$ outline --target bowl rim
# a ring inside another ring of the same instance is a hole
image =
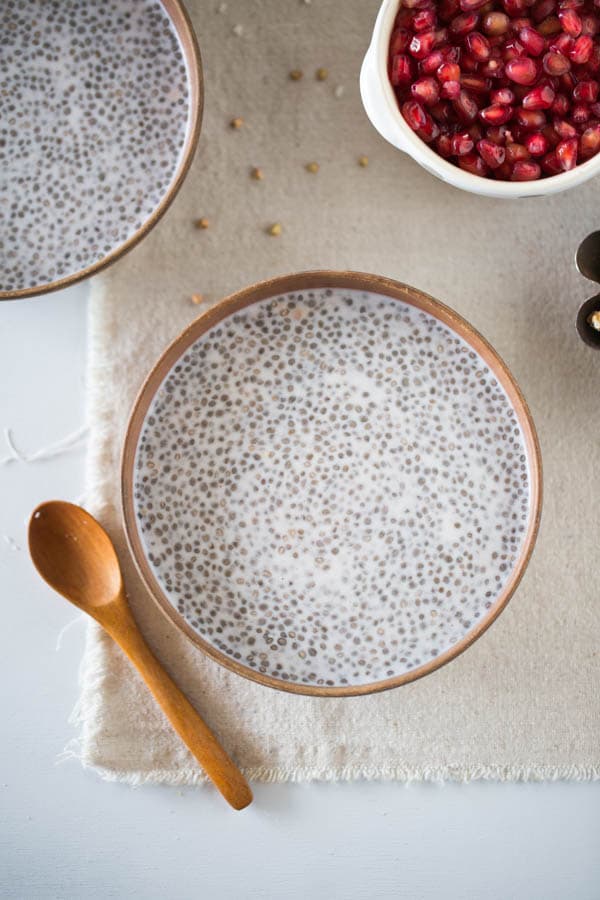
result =
[[[548,196],[581,184],[600,172],[600,153],[569,171],[528,182],[516,182],[498,181],[469,173],[450,163],[431,149],[407,124],[401,114],[388,74],[387,62],[389,43],[397,10],[401,0],[382,0],[367,55],[373,54],[374,67],[389,118],[404,149],[419,163],[434,175],[458,188],[474,193],[502,199],[513,199]]]
[[[85,268],[59,279],[33,287],[7,291],[0,290],[0,301],[32,298],[69,287],[98,273],[114,263],[136,246],[154,227],[166,212],[177,194],[190,168],[199,141],[204,105],[204,80],[200,48],[191,20],[182,0],[159,0],[177,34],[186,69],[190,93],[188,108],[188,123],[178,165],[173,174],[170,185],[156,208],[136,232],[101,259]]]
[[[533,419],[521,390],[506,364],[486,339],[465,319],[449,307],[420,290],[383,276],[353,271],[313,270],[280,276],[253,284],[224,298],[193,321],[166,348],[145,379],[135,400],[128,422],[121,457],[121,501],[125,534],[132,558],[147,591],[164,615],[200,649],[211,658],[233,672],[263,685],[296,694],[326,697],[339,697],[365,695],[407,684],[433,672],[460,655],[484,633],[502,612],[519,584],[532,554],[540,524],[542,501],[542,464],[540,447]],[[326,686],[297,683],[262,674],[228,656],[199,635],[169,601],[150,568],[138,530],[133,497],[134,468],[137,446],[145,418],[156,392],[173,365],[195,341],[225,318],[256,302],[282,294],[320,288],[335,288],[363,290],[405,302],[432,315],[456,333],[482,357],[504,389],[515,412],[523,434],[530,471],[531,491],[528,526],[519,558],[504,588],[484,618],[459,641],[442,654],[414,670],[366,684]]]

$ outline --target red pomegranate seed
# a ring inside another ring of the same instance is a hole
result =
[[[427,123],[427,114],[421,105],[416,101],[408,101],[402,104],[401,112],[404,118],[412,129],[416,131],[424,127]]]
[[[506,143],[507,134],[510,133],[507,125],[500,126],[491,126],[486,129],[486,138],[497,144],[502,145]]]
[[[551,15],[556,10],[556,0],[538,0],[538,2],[534,3],[532,10],[532,17],[534,22],[539,23]]]
[[[448,29],[444,27],[434,30],[434,47],[439,47],[447,44],[449,37]]]
[[[486,108],[479,110],[479,117],[484,123],[491,126],[504,124],[509,121],[513,114],[513,107],[502,105],[493,105]]]
[[[435,12],[431,9],[418,10],[413,16],[412,25],[414,32],[421,32],[433,29],[435,27],[437,18]]]
[[[572,169],[576,166],[578,151],[578,143],[577,138],[571,138],[566,140],[562,140],[557,146],[555,152],[559,162],[563,171],[568,171]]]
[[[546,138],[548,142],[551,149],[553,149],[560,142],[560,138],[552,125],[546,125],[542,130],[542,132]]]
[[[550,51],[561,53],[565,56],[569,54],[574,45],[575,39],[565,33],[561,33],[550,41],[549,46]]]
[[[565,9],[569,8],[578,10],[583,8],[585,4],[586,0],[560,0],[559,5],[560,8]]]
[[[459,4],[458,0],[442,0],[437,7],[437,12],[438,16],[442,21],[447,22],[458,13],[459,8]]]
[[[568,97],[564,94],[556,94],[554,102],[551,108],[552,112],[557,116],[562,117],[566,115],[569,109],[570,105]]]
[[[499,59],[491,58],[487,62],[480,67],[480,72],[483,76],[497,79],[503,77],[504,73],[504,63]]]
[[[489,173],[489,170],[482,158],[477,154],[472,152],[458,158],[458,164],[460,168],[471,173],[472,174],[484,177]]]
[[[513,165],[516,161],[527,160],[531,157],[525,145],[512,142],[506,145],[506,160]]]
[[[571,112],[571,121],[576,125],[585,125],[589,120],[591,115],[590,108],[586,103],[579,103],[574,105]]]
[[[455,63],[443,62],[438,68],[436,73],[437,77],[440,82],[455,81],[460,81],[461,72],[460,67]]]
[[[478,111],[478,107],[476,102],[466,91],[461,90],[459,97],[453,102],[453,108],[461,120],[466,123],[470,123],[476,118]]]
[[[390,56],[392,57],[399,53],[403,53],[407,48],[411,39],[411,34],[406,28],[396,28],[392,35],[390,43]]]
[[[433,142],[440,134],[441,130],[439,126],[432,118],[428,116],[428,120],[425,128],[419,129],[416,133],[424,142],[429,143]]]
[[[535,157],[545,155],[549,149],[549,143],[546,137],[540,132],[535,132],[525,136],[524,144],[531,155]]]
[[[430,0],[402,0],[403,6],[409,9],[418,9],[427,7],[431,5]]]
[[[554,150],[541,159],[541,168],[547,175],[551,176],[559,174],[563,171],[559,161]]]
[[[491,47],[486,37],[479,32],[473,31],[466,36],[465,43],[466,48],[472,57],[479,62],[484,62],[490,57]]]
[[[530,85],[535,81],[538,75],[538,69],[534,61],[528,57],[523,57],[510,60],[506,63],[505,70],[507,77],[518,84],[525,85]]]
[[[451,33],[456,37],[463,37],[472,31],[477,27],[479,20],[479,15],[475,13],[465,13],[455,17],[450,23],[449,28]]]
[[[541,111],[537,110],[528,110],[518,107],[515,112],[515,118],[518,124],[525,130],[540,130],[545,126],[547,122],[545,114]]]
[[[523,97],[522,104],[523,108],[527,110],[540,110],[549,109],[553,104],[555,97],[555,92],[550,86],[536,86]]]
[[[543,36],[534,28],[528,26],[520,29],[519,34],[519,38],[520,42],[529,53],[534,56],[539,56],[544,50],[546,46],[546,42]]]
[[[434,31],[428,31],[420,34],[414,34],[409,46],[409,53],[417,59],[421,60],[428,56],[434,45]]]
[[[461,51],[460,47],[449,45],[448,46],[440,48],[443,56],[444,61],[453,63],[457,63],[460,61]]]
[[[581,136],[579,147],[579,154],[583,159],[587,159],[597,154],[600,150],[600,124],[597,124],[586,129]]]
[[[587,81],[580,81],[575,87],[573,91],[573,96],[575,100],[590,103],[594,103],[597,99],[600,85],[597,81],[593,80]]]
[[[488,139],[483,139],[478,141],[477,145],[477,149],[484,162],[492,169],[498,168],[505,160],[505,148]]]
[[[440,92],[442,97],[449,100],[455,100],[459,97],[461,90],[461,85],[459,81],[446,81],[442,83]]]
[[[582,36],[595,36],[600,30],[600,19],[596,16],[592,14],[586,14],[581,17],[582,25]]]
[[[392,85],[396,86],[402,84],[406,84],[413,80],[413,69],[412,60],[404,54],[398,54],[393,57],[390,72],[390,80]]]
[[[568,58],[560,53],[555,51],[550,51],[544,55],[542,63],[545,72],[552,76],[559,76],[569,71],[571,64]]]
[[[435,119],[438,122],[445,126],[449,123],[455,121],[455,116],[450,104],[442,100],[430,108],[429,112]]]
[[[447,134],[441,134],[437,139],[435,146],[436,150],[442,157],[447,158],[452,155],[452,137]]]
[[[558,15],[563,31],[572,37],[576,38],[582,33],[582,22],[580,17],[574,9],[569,8],[559,10]]]
[[[506,87],[490,91],[490,99],[492,104],[509,105],[514,104],[515,100],[515,94],[511,89]]]
[[[515,19],[512,19],[510,24],[513,31],[517,34],[523,29],[528,27],[532,27],[532,23],[531,19],[527,16],[523,16]]]
[[[541,174],[541,169],[538,163],[531,161],[517,161],[512,168],[511,181],[528,181],[540,179]]]
[[[548,38],[561,32],[561,27],[560,22],[556,16],[549,16],[548,18],[539,23],[538,28],[539,33],[546,38]]]
[[[591,53],[588,60],[586,64],[588,69],[592,74],[596,74],[600,73],[600,43],[594,43]]]
[[[505,62],[507,62],[525,56],[525,49],[521,43],[517,39],[513,38],[512,40],[506,42],[503,48],[502,55]]]
[[[591,104],[590,108],[591,114],[595,116],[596,117],[600,118],[600,102],[595,102],[597,103]]]
[[[461,69],[466,72],[474,74],[478,71],[480,64],[477,60],[468,53],[464,51],[461,55],[461,61],[460,59]]]
[[[577,136],[577,129],[571,124],[565,120],[555,119],[553,125],[555,131],[561,140],[567,140]]]
[[[460,0],[460,8],[465,12],[471,12],[478,9],[487,4],[488,0]]]
[[[464,89],[474,93],[487,94],[491,88],[491,82],[489,79],[485,79],[475,75],[462,75],[460,79],[461,84]]]
[[[482,30],[486,35],[495,37],[503,35],[509,30],[509,18],[506,14],[499,11],[493,11],[488,13],[483,17],[482,24]]]
[[[419,63],[419,70],[422,74],[429,75],[434,74],[444,61],[444,55],[441,49],[436,49],[422,60]]]
[[[470,135],[466,132],[464,132],[455,134],[452,138],[452,151],[453,155],[462,156],[471,152],[474,146],[474,142]]]
[[[411,93],[414,99],[428,106],[432,106],[439,100],[440,92],[438,83],[433,77],[424,77],[418,79],[411,84]]]
[[[518,17],[523,15],[527,7],[525,0],[502,0],[502,4],[507,14],[513,18]]]

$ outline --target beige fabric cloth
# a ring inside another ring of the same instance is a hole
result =
[[[197,1],[191,10],[203,52],[206,80],[206,114],[198,157],[173,209],[142,245],[94,283],[90,308],[88,504],[117,540],[136,617],[151,645],[251,778],[263,780],[374,777],[401,779],[542,778],[588,778],[600,776],[600,614],[595,557],[598,519],[598,402],[600,356],[580,343],[573,326],[577,307],[595,288],[575,273],[572,254],[584,235],[599,226],[600,181],[551,199],[505,203],[463,194],[440,183],[378,137],[364,115],[358,93],[357,76],[377,9],[377,0],[228,2],[226,13],[217,12],[218,3]],[[419,682],[373,697],[336,700],[300,697],[277,692],[235,676],[203,656],[161,616],[127,561],[119,515],[119,457],[126,419],[142,378],[165,346],[197,313],[189,297],[200,291],[210,302],[253,281],[284,272],[316,267],[357,269],[385,274],[418,286],[454,306],[493,342],[522,385],[539,428],[545,467],[545,510],[537,549],[520,589],[493,628],[458,660]],[[188,783],[198,780],[199,771],[112,642],[91,626],[86,647],[79,707],[82,761],[110,778]],[[264,234],[265,225],[280,220],[284,233],[278,240]],[[212,223],[207,231],[194,230],[191,220],[204,214]],[[313,72],[321,65],[331,70],[328,81],[317,83]],[[306,72],[302,82],[290,82],[287,72],[296,66]],[[227,126],[232,116],[243,116],[246,125],[237,132]],[[251,180],[248,170],[255,165],[264,169],[264,181]],[[317,177],[302,168],[311,159],[321,163]],[[369,155],[368,169],[356,165],[360,154]]]

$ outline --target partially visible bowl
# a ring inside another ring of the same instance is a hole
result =
[[[360,75],[360,88],[362,100],[367,114],[373,125],[386,140],[411,157],[429,172],[445,182],[463,190],[484,196],[506,199],[547,196],[558,193],[583,183],[600,172],[600,154],[571,170],[558,175],[527,182],[496,181],[469,173],[452,164],[436,153],[412,131],[402,117],[388,74],[388,49],[395,18],[399,8],[399,0],[383,0],[375,24],[371,42],[363,62]]]

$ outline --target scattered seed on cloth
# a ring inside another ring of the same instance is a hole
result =
[[[279,223],[273,223],[267,230],[269,235],[274,236],[280,236],[282,232],[282,225]]]

